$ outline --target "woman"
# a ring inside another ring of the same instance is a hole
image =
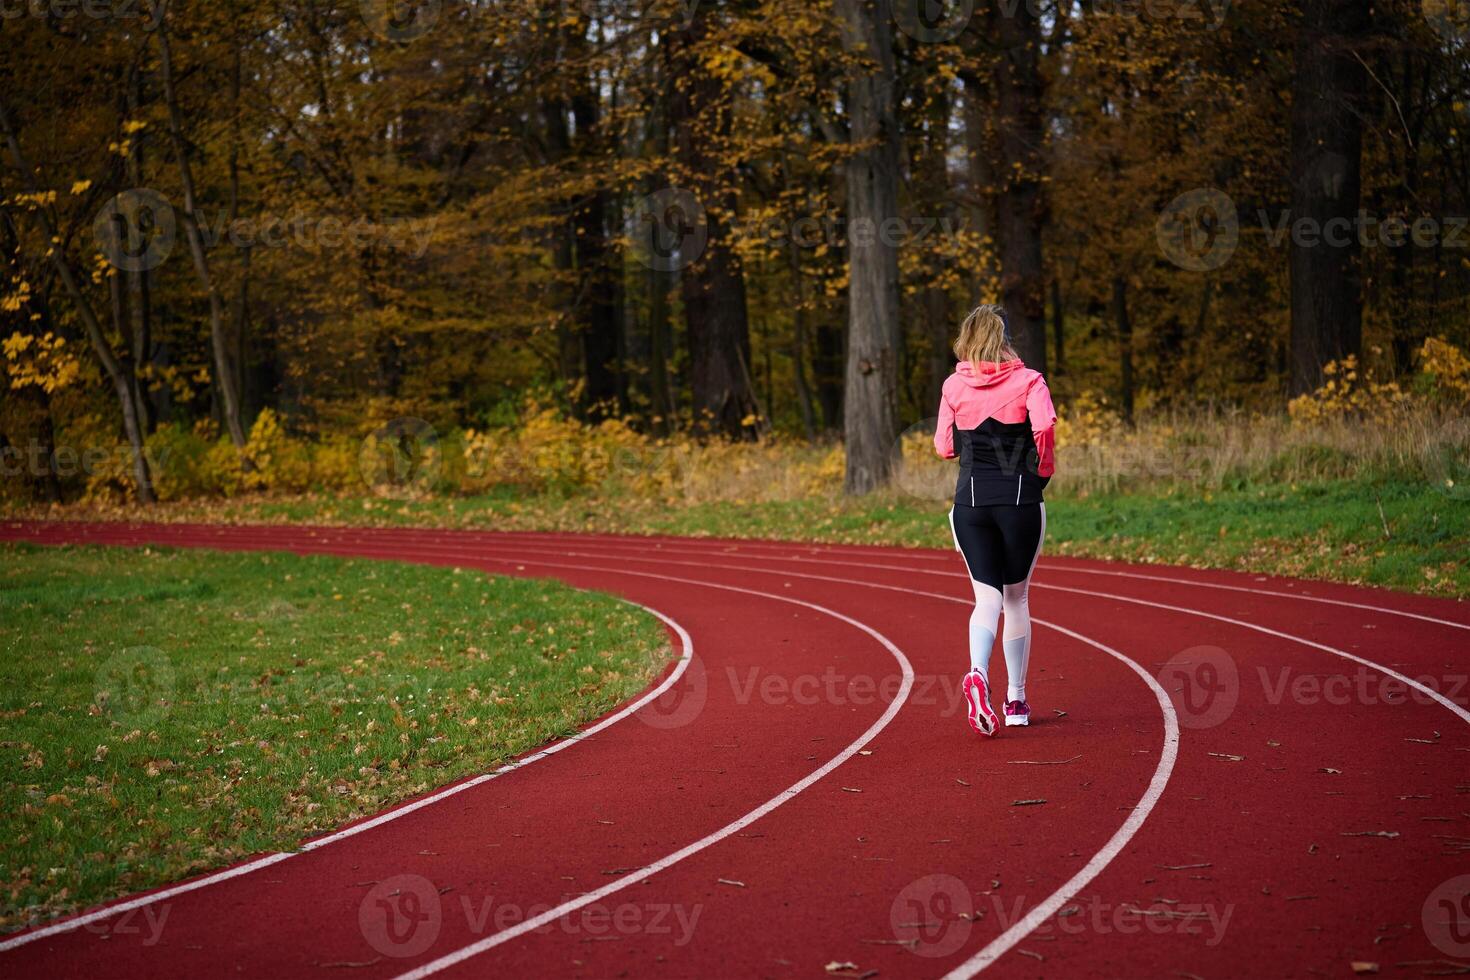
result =
[[[1025,685],[1032,635],[1028,604],[1028,587],[1046,529],[1042,491],[1054,471],[1055,411],[1043,375],[1025,366],[1012,347],[1004,309],[995,305],[982,305],[964,320],[953,350],[960,362],[943,386],[934,443],[937,453],[944,459],[960,458],[960,472],[950,519],[953,538],[967,565],[976,598],[969,625],[971,669],[962,682],[971,727],[984,735],[996,735],[998,719],[991,706],[988,668],[1001,612],[1006,620],[1002,643],[1007,670],[1006,726],[1029,725]]]

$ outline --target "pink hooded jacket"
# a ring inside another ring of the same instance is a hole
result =
[[[1027,367],[1019,360],[1000,362],[961,362],[944,383],[934,443],[937,454],[944,459],[956,458],[952,426],[962,429],[974,429],[991,417],[1002,423],[1020,423],[1029,417],[1039,458],[1036,475],[1049,478],[1055,472],[1054,437],[1056,414],[1046,382],[1040,373]]]

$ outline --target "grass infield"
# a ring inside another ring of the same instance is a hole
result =
[[[470,775],[567,733],[644,689],[673,654],[659,620],[611,596],[581,592],[551,581],[500,577],[469,570],[288,554],[0,545],[0,766],[4,769],[0,877],[5,893],[0,929],[7,931],[265,852],[292,848],[305,838]]]

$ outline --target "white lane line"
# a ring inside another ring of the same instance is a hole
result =
[[[1424,692],[1470,723],[1470,713],[1438,693],[1407,677],[1382,665],[1335,648],[1297,636],[1242,621],[1197,610],[1123,596],[1059,586],[1044,586],[1052,589],[1159,608],[1184,614],[1214,619],[1313,647],[1356,662],[1380,671]],[[1037,912],[1048,905],[1061,894],[1060,890],[1025,918],[1012,927],[951,974],[956,977],[965,977],[972,976],[982,970],[1052,914],[1065,902],[1070,895],[1061,898],[1049,911]],[[718,567],[747,572],[764,572],[768,574],[785,574],[794,577],[808,578],[863,585],[903,592],[932,596],[967,605],[968,600],[957,597],[932,593],[879,583],[794,572],[783,572],[771,569],[763,569],[704,562],[680,562],[669,559],[661,559],[672,564],[695,565],[705,567]],[[1072,894],[1084,887],[1115,855],[1116,851],[1105,860],[1089,875],[1084,876],[1086,868],[1064,886],[1062,890],[1072,889]],[[594,554],[590,557],[600,557],[604,560],[627,560],[627,556],[599,556]],[[1075,636],[1062,628],[1038,619],[1034,619],[1038,624],[1061,630]],[[1127,661],[1149,681],[1153,680],[1132,661]],[[919,569],[891,566],[884,566],[900,571],[924,571]],[[491,558],[487,560],[515,563],[521,559],[497,559]],[[1295,596],[1286,592],[1283,597],[1309,599],[1315,597]],[[1120,840],[1116,833],[1114,839],[1109,841],[1108,848]],[[1013,937],[1001,948],[997,944],[1008,937]],[[1126,844],[1127,836],[1118,845],[1119,849]],[[461,555],[451,554],[443,557],[470,557]],[[1156,770],[1154,783],[1159,780],[1159,770]],[[548,564],[531,559],[531,564]],[[1120,828],[1119,835],[1129,826],[1125,823],[1124,828]],[[1175,722],[1176,743],[1177,745],[1177,718]],[[1136,826],[1128,836],[1138,831]],[[1138,576],[1148,578],[1161,578],[1163,577]],[[1460,625],[1443,621],[1448,625]],[[1120,656],[1114,651],[1108,650],[1116,656]],[[1388,613],[1398,611],[1385,609]],[[1156,682],[1152,682],[1151,686],[1157,687]],[[1137,823],[1141,826],[1142,821],[1141,817]],[[1264,592],[1267,590],[1247,590]],[[1155,785],[1151,782],[1150,791]],[[1167,772],[1163,778],[1167,780]],[[657,559],[644,559],[652,561]]]
[[[1138,675],[1152,690],[1164,715],[1165,730],[1164,743],[1159,762],[1144,794],[1127,819],[1097,853],[1071,878],[1024,916],[963,963],[946,973],[946,980],[965,980],[981,972],[1045,922],[1100,874],[1138,832],[1162,796],[1176,761],[1180,736],[1177,715],[1168,695],[1153,676],[1136,661],[1109,647],[1068,629],[1033,617],[1033,622],[1048,627],[1103,651],[1124,663]]]
[[[1360,602],[1305,595],[1284,591],[1195,581],[1183,578],[1130,572],[1093,569],[1071,568],[1046,564],[1041,567],[1046,571],[1067,574],[1085,574],[1127,578],[1238,592],[1257,595],[1293,599],[1367,610],[1409,618],[1470,631],[1470,624],[1463,623],[1423,614]]]
[[[866,624],[821,605],[782,595],[717,583],[615,568],[540,561],[533,559],[492,559],[484,560],[634,575],[674,582],[723,589],[799,605],[833,617],[866,633],[885,647],[896,660],[903,675],[900,689],[883,714],[861,735],[821,767],[738,819],[694,842],[616,881],[559,905],[509,928],[493,934],[400,975],[398,980],[427,977],[554,921],[575,910],[642,881],[727,838],[765,816],[811,786],[848,760],[880,733],[891,722],[908,698],[914,679],[912,665],[902,651],[885,636]]]
[[[1166,737],[1163,755],[1143,799],[1128,820],[1082,870],[1010,928],[946,976],[946,980],[963,980],[978,974],[1044,922],[1097,876],[1136,834],[1162,794],[1177,756],[1178,732],[1177,717],[1166,693],[1144,668],[1113,649],[1060,626],[1033,616],[1033,621],[1096,647],[1123,661],[1150,685],[1165,711]],[[1470,712],[1432,689],[1381,664],[1308,639],[1228,617],[1167,604],[1053,585],[1055,590],[1134,603],[1188,615],[1214,619],[1322,650],[1380,671],[1427,694],[1470,724]],[[771,569],[761,569],[710,562],[683,562],[663,558],[666,563],[695,565],[860,585],[941,599],[969,606],[969,599],[882,583]],[[628,560],[623,555],[611,560]],[[515,561],[490,558],[494,561]]]
[[[1195,609],[1126,596],[1032,581],[1033,587],[1106,599],[1166,610],[1192,616],[1211,619],[1305,645],[1376,670],[1428,696],[1470,723],[1470,712],[1438,691],[1385,665],[1326,644],[1243,620]],[[639,558],[631,556],[600,556],[594,552],[558,551],[559,554],[598,558],[608,560],[657,562],[772,574],[840,582],[852,582],[926,595],[936,594],[843,578],[706,561],[684,561],[662,558]],[[968,604],[970,599],[946,596],[952,601]],[[868,568],[895,568],[870,564]],[[921,571],[925,570],[899,568],[900,571]]]
[[[1144,667],[1115,649],[1069,629],[1033,616],[1031,622],[1057,631],[1114,657],[1134,671],[1151,689],[1163,715],[1165,732],[1160,758],[1147,789],[1127,819],[1096,854],[1075,875],[1023,917],[948,976],[961,978],[975,975],[1037,928],[1104,870],[1136,834],[1159,801],[1176,764],[1180,734],[1176,712],[1166,692]],[[401,975],[397,980],[424,977],[541,926],[636,881],[641,881],[648,875],[633,875],[551,910],[511,929],[491,936],[463,950]],[[738,569],[873,587],[968,605],[970,601],[943,594],[878,583],[816,575],[755,569]],[[747,817],[647,869],[650,875],[750,823]],[[524,563],[524,559],[481,556],[480,560],[513,564]],[[533,560],[528,563],[558,567],[588,567]],[[905,661],[904,692],[913,680]],[[765,806],[771,810],[785,800],[778,798]],[[731,567],[704,562],[705,567]],[[787,601],[809,604],[789,597]]]
[[[757,549],[802,549],[814,554],[821,552],[852,557],[872,551],[890,554],[904,546],[848,545],[838,546],[800,542],[783,543],[758,539],[738,542],[703,542],[697,539],[660,538],[631,535],[580,535],[570,532],[498,531],[466,529],[465,533],[478,539],[494,536],[510,539],[544,540],[589,538],[616,547],[645,549],[650,545],[659,551],[683,548],[694,554],[712,553],[740,557],[738,549],[756,553],[751,558],[831,564],[843,564],[839,560],[767,554]],[[1335,605],[1409,618],[1469,631],[1470,624],[1375,604],[1299,594],[1294,592],[1200,581],[1179,577],[1113,570],[1074,568],[1043,561],[1037,566],[1041,571],[1127,578]],[[949,563],[952,559],[946,554],[921,554],[908,550],[899,556],[917,561]],[[893,565],[868,565],[874,567],[928,574],[949,574],[946,570]],[[319,526],[315,531],[332,533],[352,529],[346,526]],[[290,527],[286,525],[260,525],[264,527]],[[442,535],[444,529],[429,529]],[[375,528],[368,530],[394,530]]]
[[[1215,613],[1116,594],[1081,589],[1033,581],[1033,587],[1083,595],[1163,609],[1187,615],[1212,619],[1305,645],[1376,670],[1428,696],[1470,723],[1470,712],[1431,687],[1377,662],[1304,637]],[[842,582],[859,581],[788,571],[781,571],[705,561],[681,561],[663,558],[644,558],[620,555],[600,555],[595,552],[578,552],[554,549],[556,554],[600,558],[604,560],[659,562],[775,574]],[[953,577],[955,573],[868,562],[864,568],[878,569]],[[1383,607],[1353,606],[1420,618],[1428,618]],[[792,558],[786,560],[822,564],[834,564],[825,560]],[[1337,601],[1280,593],[1284,597],[1318,601]],[[1451,626],[1462,625],[1445,620],[1432,620]],[[949,596],[950,600],[965,603],[970,600]],[[444,557],[457,557],[451,545],[451,553]],[[392,545],[378,546],[391,551]],[[1275,594],[1260,589],[1263,594]]]
[[[658,610],[618,597],[623,601],[643,609],[662,620],[678,635],[683,651],[674,668],[661,684],[600,722],[544,749],[483,774],[324,837],[313,839],[294,851],[270,854],[229,869],[172,887],[106,906],[84,914],[10,937],[0,943],[0,953],[46,937],[74,930],[100,920],[152,904],[250,873],[356,835],[546,758],[603,731],[665,693],[684,674],[693,658],[694,646],[688,631],[678,622]]]
[[[1113,570],[1076,568],[1059,565],[1043,560],[1038,565],[1039,572],[1095,575],[1151,581],[1348,607],[1408,618],[1469,631],[1470,624],[1370,603],[1299,594],[1287,591],[1200,581],[1180,577]],[[697,548],[692,542],[688,545],[658,546],[658,551],[674,551],[682,547],[690,554],[723,554],[729,557],[825,564],[844,564],[838,557],[833,559],[766,554],[753,547],[736,546],[713,548]],[[526,536],[532,541],[538,534],[543,540],[578,537],[573,534],[558,532],[487,532],[480,532],[486,536]],[[948,576],[952,570],[869,563],[866,567]],[[896,557],[918,561],[948,563],[953,560],[946,554],[927,555],[906,553]],[[629,541],[625,540],[609,541],[609,546],[645,550],[637,541]],[[846,552],[830,548],[815,549],[851,558],[863,554],[854,549],[865,546],[851,546],[855,551]],[[744,557],[736,552],[736,547],[755,553]],[[792,542],[792,548],[805,548],[801,542]],[[1341,585],[1324,581],[1323,585]],[[602,540],[618,536],[601,536]],[[751,545],[767,545],[758,541]]]
[[[1254,624],[1197,610],[1118,595],[1033,583],[1042,587],[1159,608],[1190,615],[1214,619],[1313,647],[1373,668],[1427,694],[1470,723],[1470,713],[1433,690],[1380,664],[1314,641]],[[932,596],[963,604],[968,603],[966,599],[883,584],[834,577],[704,562],[678,562],[671,559],[643,559],[650,561],[662,560],[669,563],[723,568],[748,572],[761,572],[848,583]],[[602,556],[591,554],[604,560],[628,560],[628,556]],[[922,571],[918,569],[882,565],[900,571]],[[443,557],[485,557],[450,554]],[[516,559],[490,559],[489,560],[514,562]],[[1039,625],[1053,626],[1036,619]],[[1310,598],[1292,595],[1288,593],[1285,597]]]
[[[1470,624],[1370,603],[1306,595],[1285,591],[1198,581],[1180,577],[1108,570],[1074,568],[1056,565],[1044,560],[1038,564],[1038,571],[1065,574],[1086,574],[1154,581],[1203,588],[1342,606],[1409,618],[1469,631]],[[728,557],[747,557],[751,560],[774,560],[821,564],[843,564],[841,560],[798,556],[756,555],[743,556],[731,553]],[[953,575],[953,569],[923,568],[905,565],[865,563],[864,567],[933,575]],[[952,559],[946,554],[932,556],[910,555],[901,556],[917,560],[951,563]],[[691,553],[704,554],[699,549]]]
[[[1162,794],[1176,762],[1179,736],[1177,717],[1169,700],[1156,681],[1138,664],[1110,647],[1043,619],[1032,617],[1035,624],[1056,630],[1094,647],[1124,662],[1150,685],[1164,712],[1165,739],[1159,762],[1143,798],[1128,819],[1084,868],[1036,909],[1049,908],[1027,927],[1032,915],[1022,919],[976,954],[976,959],[988,956],[973,972],[977,972],[1017,943],[1096,877],[1138,831]],[[473,945],[447,955],[403,976],[408,977],[426,976],[515,938],[646,877],[715,842],[712,835],[643,870],[646,874],[632,875],[549,911],[511,929],[489,936]],[[944,594],[852,579],[712,563],[688,562],[664,559],[666,563],[759,572],[873,587],[965,604],[968,600]],[[626,570],[528,559],[521,556],[506,558],[460,554],[451,550],[447,553],[418,552],[422,556],[485,561],[516,565],[527,564],[598,571],[615,571],[628,574],[679,581],[691,581]],[[891,703],[882,725],[907,695],[913,679],[912,668],[903,657],[904,677],[900,698]],[[806,779],[767,803],[762,809],[768,812],[805,787]],[[749,815],[727,829],[723,836],[736,832],[756,817]],[[755,593],[806,605],[810,604],[789,597]],[[855,743],[846,753],[848,757],[862,745]],[[740,591],[751,591],[732,586],[715,586]],[[605,556],[602,560],[620,560],[621,556]],[[870,729],[863,742],[877,733]],[[902,654],[883,640],[901,659]],[[813,782],[821,776],[815,774],[807,779]],[[835,769],[840,759],[827,764]],[[852,621],[862,629],[872,631]]]
[[[1071,879],[950,975],[966,978],[978,973],[1040,925],[1096,877],[1136,835],[1162,795],[1177,760],[1179,733],[1177,715],[1163,688],[1141,665],[1110,647],[1051,622],[1033,616],[1033,623],[1055,630],[1111,655],[1131,668],[1152,690],[1164,716],[1165,733],[1160,758],[1146,791],[1129,816],[1109,840]],[[902,660],[904,675],[902,690],[882,719],[837,758],[752,813],[644,869],[642,873],[619,880],[401,975],[398,980],[426,977],[525,934],[656,873],[744,828],[795,795],[853,754],[885,726],[906,696],[913,679],[912,669],[897,648],[871,628],[824,607],[793,598],[730,586],[716,586],[802,604],[838,617],[874,635]],[[965,604],[969,601],[948,595],[865,581],[810,574],[669,559],[639,559],[673,564],[715,567],[867,586]],[[449,550],[434,557],[632,574],[676,581],[690,581],[670,576],[535,559],[462,554]],[[617,561],[629,559],[625,556],[600,556],[580,551],[579,556]]]
[[[1429,686],[1376,661],[1300,636],[1242,620],[1201,610],[1127,596],[1032,581],[1033,587],[1112,600],[1146,606],[1198,617],[1211,619],[1305,645],[1376,670],[1426,695],[1470,723],[1470,711]],[[705,562],[699,562],[705,567],[744,568]],[[772,573],[804,577],[801,573],[772,571]],[[956,601],[967,604],[970,600],[952,597]],[[1459,625],[1442,620],[1448,625]]]
[[[1152,601],[1069,587],[1033,583],[1033,585],[1058,591],[1126,602],[1212,619],[1291,641],[1321,650],[1379,671],[1425,694],[1459,716],[1463,720],[1470,724],[1470,711],[1430,687],[1375,661],[1299,636],[1222,615]]]

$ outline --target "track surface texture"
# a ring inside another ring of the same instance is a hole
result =
[[[603,589],[658,612],[670,626],[672,664],[646,695],[561,745],[302,846],[0,939],[0,976],[274,977],[517,976],[616,977],[1338,977],[1373,962],[1380,976],[1428,976],[1470,968],[1470,695],[1466,683],[1470,611],[1463,603],[1320,583],[1042,557],[1030,603],[1036,627],[1028,692],[1035,722],[987,740],[967,728],[960,691],[971,590],[958,554],[934,550],[602,535],[291,527],[4,523],[0,538],[43,542],[282,550],[448,565]],[[991,680],[1004,692],[1004,659],[996,653]]]

